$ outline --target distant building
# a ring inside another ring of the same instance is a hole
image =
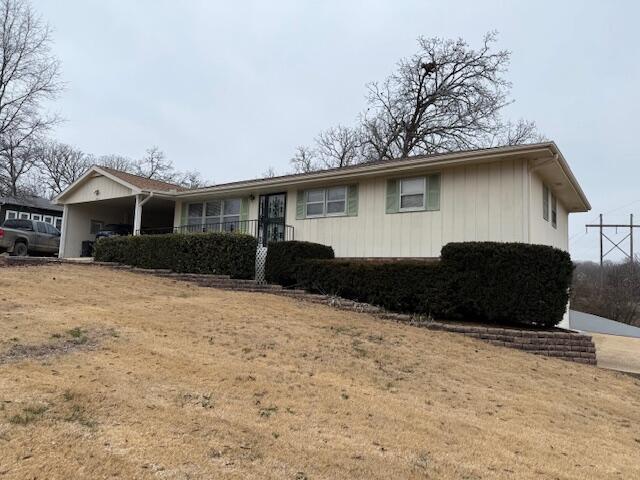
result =
[[[16,197],[8,196],[6,197],[0,197],[0,224],[7,219],[28,219],[40,221],[53,225],[60,230],[62,226],[63,207],[53,204],[47,199],[42,197],[32,196]]]

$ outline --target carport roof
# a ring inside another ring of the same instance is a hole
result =
[[[178,185],[162,181],[151,179],[106,167],[99,167],[99,168],[144,191],[150,190],[153,191],[182,191],[187,189]]]

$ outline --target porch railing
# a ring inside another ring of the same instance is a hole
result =
[[[241,233],[251,235],[257,238],[262,245],[274,241],[294,240],[294,226],[278,223],[264,223],[258,220],[243,220],[239,221],[218,222],[201,224],[193,224],[181,225],[177,227],[168,227],[148,228],[139,230],[141,235],[149,235],[173,233],[195,233],[210,232]]]

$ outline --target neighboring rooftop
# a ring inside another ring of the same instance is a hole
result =
[[[0,197],[0,204],[12,205],[43,209],[61,212],[64,211],[62,207],[53,203],[48,199],[43,197],[28,195],[24,196],[10,196]]]
[[[98,168],[107,172],[134,186],[143,190],[164,191],[182,191],[187,190],[186,188],[175,184],[154,179],[150,179],[145,177],[114,169],[102,166],[97,166]]]

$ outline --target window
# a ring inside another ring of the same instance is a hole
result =
[[[426,183],[424,177],[417,178],[405,179],[400,180],[400,211],[424,210],[425,206]]]
[[[55,220],[55,227],[59,230],[61,231],[62,223],[62,218],[60,217],[56,217]]]
[[[26,212],[20,212],[19,214],[19,218],[21,219],[28,220],[30,219],[30,214]]]
[[[240,219],[242,203],[242,199],[237,198],[235,199],[217,199],[199,203],[193,203],[189,204],[187,209],[188,217],[188,225],[195,226],[202,226],[202,229],[208,231],[234,231],[238,229]]]
[[[549,221],[549,194],[550,194],[548,186],[545,184],[543,184],[543,206],[542,204],[543,210],[543,218],[545,221]]]
[[[37,232],[40,233],[48,233],[46,228],[47,226],[45,223],[38,221],[36,223]]]
[[[225,200],[221,203],[223,203],[223,217],[222,215],[223,229],[226,231],[233,231],[237,230],[239,226],[241,207],[241,199],[231,199],[229,200]]]
[[[306,216],[309,217],[335,216],[346,215],[347,211],[347,186],[340,186],[338,187],[332,187],[325,189],[308,190],[306,193]]]
[[[200,225],[204,223],[203,218],[203,203],[193,203],[188,205],[188,225]]]
[[[557,228],[557,200],[554,194],[551,194],[551,223],[554,228]]]
[[[18,218],[18,212],[11,210],[7,210],[5,214],[5,219],[14,219]]]
[[[324,216],[325,193],[325,189],[320,189],[316,190],[311,190],[307,191],[306,196],[306,217]]]
[[[42,215],[40,214],[35,214],[35,213],[31,215],[31,219],[35,221],[42,221]]]
[[[326,215],[342,215],[346,214],[347,191],[346,187],[333,187],[326,190]]]
[[[385,209],[386,213],[412,212],[423,211],[440,211],[441,176],[438,172],[424,176],[405,178],[401,179],[393,178],[387,179]]]
[[[33,231],[32,224],[30,220],[18,219],[14,219],[10,220],[6,220],[3,226],[7,228],[11,228],[28,231]]]
[[[53,218],[54,217],[45,215],[43,218],[44,223],[53,224]]]
[[[60,236],[60,231],[53,226],[53,225],[45,223],[45,226],[48,234],[56,236]]]
[[[94,235],[101,230],[103,226],[103,222],[94,220],[91,220],[90,227],[90,234]]]

